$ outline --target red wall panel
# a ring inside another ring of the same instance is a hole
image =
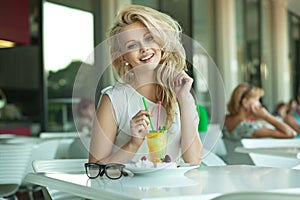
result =
[[[29,0],[2,0],[0,4],[0,39],[9,40],[17,43],[18,44],[30,44],[30,39],[29,16]]]

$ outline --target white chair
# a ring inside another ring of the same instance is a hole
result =
[[[50,159],[54,159],[56,155],[57,147],[58,149],[59,140],[57,139],[40,139],[35,143],[34,142],[33,147],[31,156],[29,160],[29,164],[30,163],[27,167],[25,174],[32,172],[34,172],[32,165],[33,160]],[[34,199],[33,194],[33,192],[37,192],[37,191],[41,190],[41,187],[35,186],[35,185],[24,182],[22,182],[19,192],[28,192],[29,196],[29,199]]]
[[[270,167],[285,168],[291,168],[300,164],[300,159],[292,158],[287,158],[280,156],[263,155],[252,153],[249,154],[254,164],[258,166]],[[286,139],[264,138],[251,138],[249,139],[242,139],[241,141],[242,145],[246,148],[258,148],[277,147],[300,147],[300,139]]]
[[[223,138],[224,143],[226,147],[227,155],[223,157],[223,158],[227,164],[228,165],[254,165],[253,161],[252,160],[249,155],[244,153],[240,153],[235,151],[236,147],[242,146],[241,140],[232,140],[227,138]]]
[[[219,156],[212,152],[210,152],[205,149],[203,149],[202,165],[209,166],[225,166],[226,164]]]
[[[41,132],[39,135],[40,138],[46,139],[61,138],[75,138],[79,137],[79,133],[77,132]]]
[[[44,140],[41,140],[37,143],[34,144],[31,157],[30,160],[30,164],[27,168],[27,173],[32,172],[34,172],[33,166],[32,165],[33,161],[38,160],[44,159],[45,160],[50,160],[55,158],[58,147],[60,140],[58,139],[48,139]]]
[[[84,167],[84,163],[88,162],[88,161],[87,157],[86,159],[64,159],[44,160],[37,160],[33,161],[32,165],[35,172],[83,172],[85,171]]]
[[[37,160],[33,161],[33,168],[35,172],[83,172],[85,171],[84,167],[84,163],[88,162],[88,159],[56,159],[54,160]],[[82,198],[63,192],[49,188],[46,189],[48,190],[43,190],[43,193],[46,199],[57,200],[81,200]]]
[[[205,132],[199,132],[200,137],[204,148],[214,153],[219,156],[224,156],[227,154],[226,150],[225,145],[222,138],[222,133],[221,128],[219,124],[209,124],[208,130]]]
[[[88,137],[81,137],[79,138],[75,138],[73,142],[70,144],[68,152],[68,158],[71,159],[75,159],[88,158],[89,154],[90,139],[92,138]]]
[[[58,146],[57,153],[55,158],[58,159],[68,159],[69,157],[69,150],[70,146],[74,141],[77,137],[78,139],[80,135],[80,133],[76,132],[41,132],[39,135],[40,138],[45,139],[59,139],[60,141]]]
[[[23,144],[13,143],[11,144],[0,144],[0,197],[14,196],[16,199],[15,193],[18,189],[25,175],[25,172],[28,165],[32,150],[32,144]]]

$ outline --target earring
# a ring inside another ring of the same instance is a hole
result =
[[[125,62],[125,67],[128,67],[129,65],[129,63],[127,62]]]

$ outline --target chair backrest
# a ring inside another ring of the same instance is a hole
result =
[[[37,160],[33,161],[33,168],[35,172],[83,172],[85,171],[84,167],[84,163],[88,161],[88,159],[55,159],[53,160]],[[82,199],[68,193],[62,192],[51,188],[47,188],[47,192],[50,197],[52,200],[73,199]]]
[[[27,173],[31,172],[34,172],[32,165],[32,162],[35,160],[48,159],[53,159],[55,158],[58,147],[60,140],[58,139],[40,139],[40,141],[34,144],[32,151],[32,153],[30,159],[30,166],[29,164],[26,171]]]
[[[69,154],[68,158],[71,159],[77,159],[84,158],[88,158],[89,154],[90,139],[92,139],[89,137],[79,137],[81,138],[76,138],[69,147],[68,154]]]
[[[225,166],[226,164],[219,156],[212,152],[210,152],[205,149],[203,149],[203,153],[202,164],[206,166]]]
[[[199,132],[203,145],[204,148],[218,155],[222,156],[227,154],[226,150],[225,145],[222,138],[222,133],[221,128],[219,124],[209,124],[207,131],[203,132]]]
[[[241,141],[242,145],[246,148],[257,148],[276,147],[300,147],[300,139],[286,139],[264,138],[250,138],[248,139],[242,139]],[[291,168],[295,166],[300,164],[300,160],[295,158],[287,158],[279,156],[273,156],[250,153],[251,154],[249,154],[254,164],[258,166],[270,167],[285,168]]]
[[[79,133],[77,132],[41,132],[39,135],[40,138],[46,138],[44,139],[49,138],[75,138],[79,137]]]
[[[55,159],[53,160],[37,160],[33,161],[33,168],[35,172],[81,172],[85,171],[84,167],[84,163],[88,161],[88,159]]]
[[[23,179],[24,178],[26,169],[29,164],[29,160],[31,155],[32,149],[33,144],[27,144],[14,143],[10,144],[0,144],[0,183],[1,187],[0,192],[0,197],[13,194],[15,192],[16,192]],[[13,187],[10,187],[10,191],[4,188],[1,188],[6,186],[8,189],[7,185],[11,185],[13,184],[17,186],[17,187],[11,188]]]
[[[223,138],[224,143],[226,147],[227,154],[228,155],[224,156],[224,159],[228,165],[246,164],[247,165],[254,165],[254,164],[251,158],[248,154],[236,152],[235,149],[236,147],[241,146],[242,146],[241,140],[232,140],[227,138]]]
[[[42,139],[58,139],[60,140],[55,158],[58,159],[67,159],[69,155],[68,154],[69,148],[70,146],[76,138],[79,138],[80,134],[77,132],[41,132],[38,136]]]

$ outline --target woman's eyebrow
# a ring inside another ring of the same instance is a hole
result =
[[[145,36],[151,33],[149,32],[151,31],[148,31],[142,36]]]
[[[130,40],[125,42],[125,46],[126,45],[131,42],[135,42],[137,40],[132,39]],[[150,34],[150,31],[148,31],[143,35],[144,37],[149,34]]]
[[[125,41],[125,45],[127,45],[129,43],[137,41],[135,40],[130,40],[126,42]]]

